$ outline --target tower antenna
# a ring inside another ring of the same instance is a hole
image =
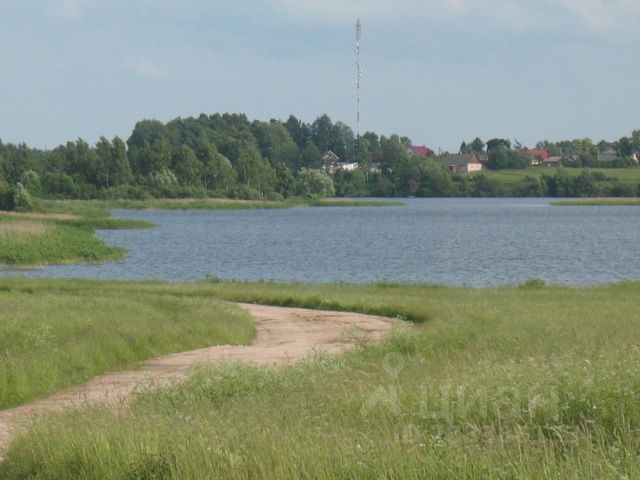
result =
[[[361,106],[360,89],[362,77],[362,71],[360,59],[361,45],[361,34],[362,30],[361,23],[359,16],[356,21],[355,33],[356,39],[355,43],[356,55],[356,65],[357,69],[356,84],[357,110],[357,138],[360,139],[360,128]]]

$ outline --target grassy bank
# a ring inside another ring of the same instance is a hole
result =
[[[239,309],[222,302],[200,296],[183,295],[179,287],[165,289],[162,294],[129,290],[126,284],[113,285],[109,288],[100,288],[104,284],[76,281],[40,281],[13,279],[0,279],[0,405],[1,409],[24,403],[29,400],[47,395],[66,387],[78,384],[107,371],[126,367],[133,362],[165,354],[217,344],[241,344],[249,342],[253,334],[253,327],[249,316]]]
[[[565,200],[552,202],[551,204],[557,206],[640,206],[640,198],[590,198],[588,199]]]
[[[122,258],[125,253],[122,249],[107,245],[93,235],[96,229],[140,228],[153,226],[143,221],[110,218],[106,212],[96,211],[87,215],[25,214],[10,214],[6,212],[0,212],[0,266],[28,265],[32,266],[55,263],[94,262],[116,260]]]
[[[128,290],[136,295],[178,288],[182,295],[261,301],[269,303],[385,312],[423,322],[412,331],[400,330],[386,343],[364,347],[340,359],[317,359],[280,371],[233,365],[197,371],[186,385],[141,395],[129,411],[116,413],[100,409],[43,419],[13,445],[0,471],[1,478],[277,478],[437,478],[464,479],[489,478],[614,479],[639,477],[640,418],[638,369],[640,362],[640,282],[588,288],[545,287],[533,282],[523,287],[484,289],[446,288],[433,286],[384,284],[364,286],[336,285],[314,286],[261,283],[192,284],[175,287],[159,284],[131,284]],[[61,282],[46,282],[46,288],[53,292],[68,288]],[[112,282],[99,289],[109,292],[123,287]]]
[[[155,199],[142,201],[130,200],[118,200],[106,201],[44,200],[39,203],[39,212],[32,214],[19,214],[0,211],[0,267],[23,265],[28,266],[36,266],[46,264],[110,261],[123,258],[126,252],[120,248],[108,246],[94,236],[95,229],[147,228],[154,225],[139,220],[110,218],[109,210],[118,209],[203,210],[270,209],[278,209],[308,206],[327,207],[351,207],[392,206],[403,205],[399,202],[363,200],[333,199],[322,199],[310,200],[296,199],[281,201],[252,201],[221,199]]]
[[[388,201],[377,201],[353,199],[290,199],[279,201],[245,200],[223,199],[211,198],[207,199],[163,199],[129,200],[47,200],[42,202],[44,212],[78,213],[85,214],[98,211],[121,209],[144,210],[150,209],[161,210],[231,210],[254,209],[279,209],[310,206],[361,206],[365,207],[378,206],[395,206],[402,205],[402,202]]]

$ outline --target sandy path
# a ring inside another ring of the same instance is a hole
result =
[[[359,314],[240,304],[253,316],[256,327],[256,336],[251,346],[217,346],[169,355],[141,362],[139,370],[115,372],[96,377],[83,385],[71,388],[29,404],[0,412],[0,460],[10,441],[11,432],[30,421],[37,414],[57,411],[89,403],[122,401],[138,388],[180,380],[186,376],[189,368],[195,365],[218,362],[222,360],[250,362],[262,365],[281,365],[295,362],[314,351],[320,351],[337,354],[351,347],[359,340],[368,341],[380,340],[393,324],[393,319]]]

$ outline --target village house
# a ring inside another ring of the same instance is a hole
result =
[[[597,161],[603,163],[607,163],[615,161],[619,159],[619,156],[616,150],[612,148],[609,148],[601,152],[598,152],[597,157]]]
[[[336,171],[353,171],[359,168],[359,164],[356,162],[346,163],[348,162],[340,162],[336,164]]]
[[[541,162],[547,160],[550,156],[546,150],[542,149],[530,149],[523,152],[530,157],[532,166],[539,166]]]
[[[370,168],[370,172],[373,173],[377,174],[381,173],[382,169],[382,163],[379,161],[374,161],[373,163],[372,161]]]
[[[452,173],[468,173],[481,171],[483,168],[483,164],[480,158],[477,154],[445,154],[441,159],[444,166]]]
[[[425,157],[434,152],[426,146],[412,146],[407,149],[408,153],[412,155],[418,156]]]
[[[555,167],[562,166],[562,162],[563,158],[562,156],[549,156],[548,158],[543,160],[539,161],[538,165],[542,167]]]
[[[323,165],[323,169],[325,173],[329,174],[333,174],[336,172],[338,163],[340,162],[340,157],[330,150],[326,152],[322,155]]]

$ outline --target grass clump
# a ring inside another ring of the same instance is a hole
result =
[[[31,265],[39,265],[55,263],[90,262],[118,260],[124,257],[125,251],[121,248],[109,246],[94,236],[94,232],[98,229],[142,228],[153,226],[147,222],[136,220],[110,218],[107,212],[97,211],[84,211],[86,215],[70,214],[30,214],[0,213],[0,266]]]
[[[258,283],[224,283],[181,285],[186,294],[296,303],[302,305],[310,298],[357,310],[384,309],[423,320],[421,327],[397,329],[385,343],[363,346],[341,358],[316,357],[280,371],[243,365],[225,365],[196,371],[186,384],[141,394],[129,410],[115,412],[102,408],[43,419],[14,443],[0,471],[1,478],[274,478],[538,479],[639,478],[640,408],[638,403],[640,355],[640,282],[585,288],[554,287],[473,289],[424,286],[305,286]],[[134,291],[162,290],[169,287],[159,284],[136,284]]]
[[[248,314],[226,303],[199,296],[182,295],[179,287],[175,287],[177,295],[131,291],[124,285],[115,285],[103,290],[99,284],[76,281],[59,282],[0,279],[0,303],[2,310],[0,317],[0,409],[8,408],[83,382],[97,375],[113,369],[125,368],[133,362],[166,354],[218,344],[246,344],[252,339],[253,327]],[[55,289],[56,285],[64,285],[65,289]]]

